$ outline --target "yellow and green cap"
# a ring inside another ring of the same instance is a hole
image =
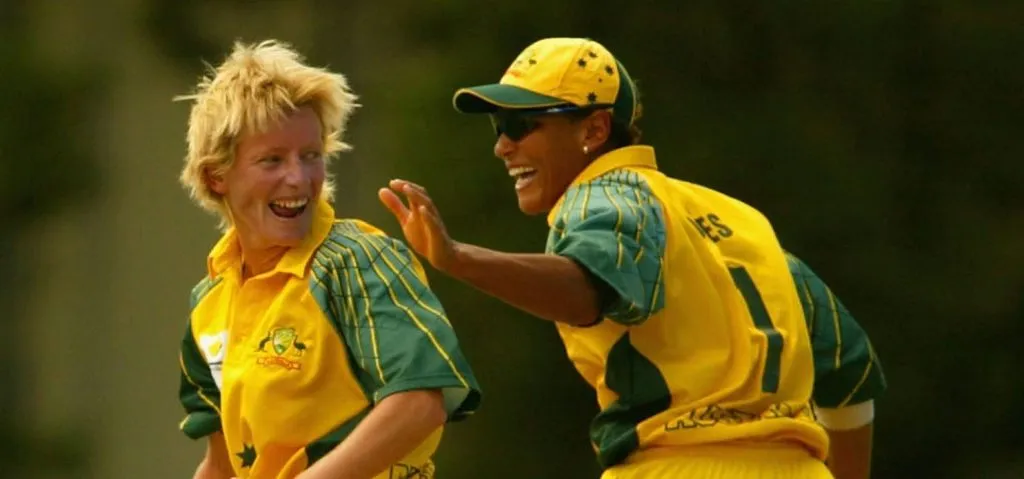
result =
[[[614,121],[628,128],[635,122],[637,113],[637,98],[635,85],[623,65],[603,46],[597,42],[586,38],[548,38],[537,41],[523,50],[508,68],[498,83],[458,89],[453,98],[454,109],[464,113],[491,113],[501,109],[538,109],[566,105],[611,107]]]

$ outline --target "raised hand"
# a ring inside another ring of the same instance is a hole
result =
[[[423,187],[404,180],[397,179],[389,182],[388,188],[381,188],[378,192],[379,199],[389,209],[399,222],[409,246],[438,270],[446,271],[455,256],[455,242],[449,237],[436,207]],[[399,198],[398,193],[404,195],[408,205]]]

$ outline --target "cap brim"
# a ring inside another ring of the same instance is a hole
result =
[[[565,100],[536,93],[519,87],[502,84],[492,84],[459,89],[454,95],[453,104],[456,110],[463,113],[491,113],[499,109],[526,109],[550,107],[570,103]]]

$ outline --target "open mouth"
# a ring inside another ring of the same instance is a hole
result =
[[[288,219],[297,217],[303,213],[308,204],[308,198],[298,198],[300,199],[282,200],[277,200],[270,203],[269,206],[270,210],[278,217]]]
[[[516,167],[508,170],[510,176],[516,179],[515,188],[517,191],[522,189],[529,185],[537,174],[537,169],[526,167]]]

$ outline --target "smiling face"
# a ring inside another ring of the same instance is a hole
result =
[[[584,146],[594,153],[607,138],[609,118],[607,112],[597,112],[580,119],[561,114],[541,115],[526,115],[511,111],[499,111],[492,118],[499,135],[494,147],[495,156],[504,161],[510,175],[516,180],[515,188],[520,210],[529,215],[541,214],[550,211],[572,182],[587,166],[592,159],[584,151]]]
[[[279,123],[263,132],[247,135],[239,139],[233,163],[223,174],[209,174],[210,187],[224,199],[245,255],[254,256],[260,251],[297,246],[311,231],[314,208],[323,188],[325,176],[324,148],[318,116],[312,108],[303,107],[288,115]]]

